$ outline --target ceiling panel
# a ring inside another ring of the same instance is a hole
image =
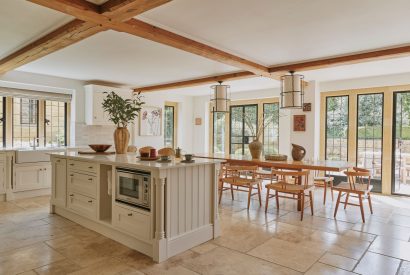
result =
[[[0,42],[0,59],[12,53],[18,49],[59,27],[73,19],[72,17],[37,5],[24,0],[0,0]]]
[[[89,81],[104,81],[133,86],[142,86],[163,83],[237,71],[238,69],[195,55],[154,42],[123,33],[112,31],[106,31],[95,35],[19,68],[18,70]]]
[[[410,43],[410,33],[408,29],[410,22],[410,0],[391,0],[387,1],[377,0],[345,0],[341,1],[315,0],[304,1],[296,0],[206,0],[176,0],[150,11],[139,16],[140,19],[176,30],[222,49],[226,49],[243,57],[247,57],[266,65],[271,65],[319,58],[406,43]]]

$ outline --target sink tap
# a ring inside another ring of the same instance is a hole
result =
[[[33,138],[33,146],[32,147],[34,151],[38,146],[39,148],[39,138]]]

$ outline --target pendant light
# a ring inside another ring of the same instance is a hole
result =
[[[289,74],[281,76],[281,91],[280,95],[281,97],[281,109],[290,108],[302,108],[304,101],[304,87],[303,83],[304,75],[294,74],[294,71],[290,71]]]
[[[219,85],[215,85],[211,86],[212,92],[211,100],[212,112],[223,112],[228,113],[229,111],[230,104],[229,93],[230,86],[228,85],[222,85],[222,81],[218,81]]]

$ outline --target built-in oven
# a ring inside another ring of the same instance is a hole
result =
[[[150,210],[151,179],[151,175],[150,172],[125,168],[116,168],[116,187],[115,200],[120,202]]]

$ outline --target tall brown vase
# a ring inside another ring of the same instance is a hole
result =
[[[125,127],[117,127],[115,131],[114,132],[114,137],[115,149],[117,154],[125,154],[127,153],[128,143],[129,145],[130,134],[127,128]]]
[[[263,145],[259,140],[255,140],[248,144],[249,148],[252,158],[253,159],[260,159],[261,157]]]

